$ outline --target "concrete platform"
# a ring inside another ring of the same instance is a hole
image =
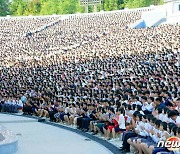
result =
[[[69,154],[67,153],[74,154],[110,154],[113,153],[100,144],[94,141],[87,139],[87,138],[67,130],[56,127],[42,123],[40,123],[35,119],[34,119],[23,117],[16,116],[12,115],[0,114],[0,121],[2,125],[11,130],[17,135],[19,140],[18,143],[18,152],[14,153],[16,154]]]

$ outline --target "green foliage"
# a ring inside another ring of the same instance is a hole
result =
[[[19,0],[13,0],[13,1],[10,5],[10,13],[13,15],[19,16],[20,15],[24,15],[25,9],[27,9],[28,5],[28,2],[27,1]]]
[[[118,9],[124,9],[124,0],[119,0],[117,1],[118,7]]]
[[[125,2],[125,7],[130,8],[136,8],[150,6],[152,4],[152,0],[129,0]]]
[[[0,16],[4,16],[8,14],[17,16],[24,15],[43,15],[62,14],[71,14],[76,13],[78,12],[83,13],[85,12],[85,8],[79,4],[79,0],[12,0],[12,1],[8,6],[9,0],[0,0]],[[101,4],[97,6],[97,10],[99,11],[103,10],[107,11],[116,10],[127,8],[132,8],[145,7],[153,4],[155,5],[159,5],[163,4],[163,0],[103,0]],[[93,12],[93,6],[89,6],[88,8],[89,12]]]
[[[165,2],[162,0],[125,0],[124,5],[126,8],[133,8],[146,7],[152,5],[161,5]]]
[[[0,16],[7,16],[5,15],[9,14],[8,1],[9,0],[0,0]]]
[[[155,5],[160,5],[164,4],[164,0],[152,0],[152,4]]]
[[[64,13],[63,12],[62,4],[61,1],[57,0],[49,0],[47,1],[43,1],[41,4],[41,11],[40,9],[39,14],[44,15],[60,14]]]
[[[30,1],[27,5],[27,6],[24,11],[23,15],[38,15],[41,9],[41,4],[39,0],[34,0]]]
[[[64,0],[63,4],[62,2],[63,9],[63,13],[66,14],[72,14],[78,12],[77,8],[79,7],[77,7],[78,3],[77,0]]]
[[[117,10],[118,8],[118,0],[104,0],[104,10],[106,11]]]

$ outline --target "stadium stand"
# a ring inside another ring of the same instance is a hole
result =
[[[156,27],[140,29],[133,29],[128,26],[140,19],[142,12],[150,11],[151,9],[142,9],[93,14],[61,16],[43,18],[39,17],[33,17],[32,19],[22,18],[18,20],[14,19],[1,19],[0,26],[1,33],[0,42],[0,72],[1,76],[0,85],[0,107],[2,112],[8,112],[15,113],[22,109],[24,114],[35,115],[41,117],[50,118],[50,121],[64,123],[69,126],[80,129],[83,131],[92,133],[93,135],[100,134],[103,138],[112,142],[119,140],[118,136],[122,134],[122,147],[121,152],[130,152],[130,145],[134,149],[136,153],[154,154],[159,152],[174,153],[165,148],[158,148],[157,143],[162,140],[166,141],[171,136],[175,136],[180,137],[180,93],[179,70],[180,34],[180,27],[179,23],[161,25]],[[39,27],[45,27],[38,32]],[[12,26],[13,22],[17,23]]]

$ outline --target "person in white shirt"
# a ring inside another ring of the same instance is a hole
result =
[[[156,145],[156,144],[159,140],[160,135],[159,137],[160,132],[159,128],[160,126],[160,122],[162,121],[158,120],[155,120],[155,122],[153,118],[153,121],[150,123],[153,125],[151,129],[151,130],[148,131],[147,129],[147,131],[149,134],[148,138],[146,139],[141,140],[140,148],[138,149],[141,149],[140,153],[145,152],[143,153],[152,154],[153,147],[151,147]]]
[[[179,112],[177,110],[173,110],[169,112],[168,117],[169,117],[171,121],[169,122],[172,122],[176,124],[178,126],[180,126],[180,119]]]
[[[142,114],[137,114],[136,121],[136,125],[135,132],[138,136],[137,137],[133,137],[129,138],[127,142],[136,149],[137,152],[138,148],[138,144],[140,143],[136,143],[136,139],[137,141],[139,139],[141,135],[140,134],[143,130],[141,128],[143,125],[142,118]]]
[[[162,121],[164,117],[164,115],[162,113],[162,108],[158,107],[160,108],[157,108],[158,112],[157,119],[158,119]]]
[[[142,109],[145,114],[150,114],[152,112],[153,108],[153,106],[147,102],[147,97],[145,96],[143,96],[141,97],[142,101],[143,104]]]
[[[120,108],[119,111],[120,113],[118,122],[119,126],[119,128],[122,130],[120,131],[125,131],[126,127],[125,126],[125,118],[124,117],[125,113],[124,108]]]
[[[160,127],[157,129],[160,129],[156,131],[158,132],[153,135],[153,140],[155,143],[155,144],[150,146],[148,151],[150,152],[148,153],[153,153],[153,150],[156,150],[155,146],[156,147],[158,142],[161,141],[166,141],[170,136],[168,132],[167,131],[167,123],[165,122],[160,122]],[[165,147],[163,150],[161,148],[162,152],[167,150],[165,149]]]
[[[8,112],[12,113],[13,111],[13,101],[11,97],[9,97],[7,101],[6,110]]]
[[[180,127],[180,116],[178,116],[177,115],[176,120],[175,122],[178,127]]]
[[[134,97],[132,104],[134,104],[142,106],[142,104],[139,100],[139,97]]]
[[[126,121],[129,125],[132,118],[132,116],[134,112],[132,109],[130,104],[128,104],[126,110],[126,115],[124,115],[128,118],[127,119]]]
[[[115,119],[118,123],[118,125],[113,128],[112,129],[112,133],[113,139],[115,139],[116,133],[121,131],[123,131],[121,132],[126,131],[125,120],[125,116],[124,118],[125,114],[125,111],[123,107],[121,107],[121,108],[117,110],[118,117],[114,117],[114,121]]]
[[[175,109],[180,112],[180,98],[178,98],[176,102],[176,108]]]
[[[162,111],[162,116],[163,114],[162,119],[163,122],[167,122],[168,124],[169,120],[168,115],[169,109],[165,107]]]
[[[15,101],[14,108],[14,112],[17,113],[18,111],[19,110],[23,108],[23,104],[20,98],[18,101],[17,97],[14,101]]]
[[[136,110],[140,112],[140,114],[145,115],[143,111],[142,110],[142,106],[138,105],[137,104]]]

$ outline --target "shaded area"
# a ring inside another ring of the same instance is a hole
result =
[[[4,140],[5,139],[3,135],[0,133],[0,142]]]

